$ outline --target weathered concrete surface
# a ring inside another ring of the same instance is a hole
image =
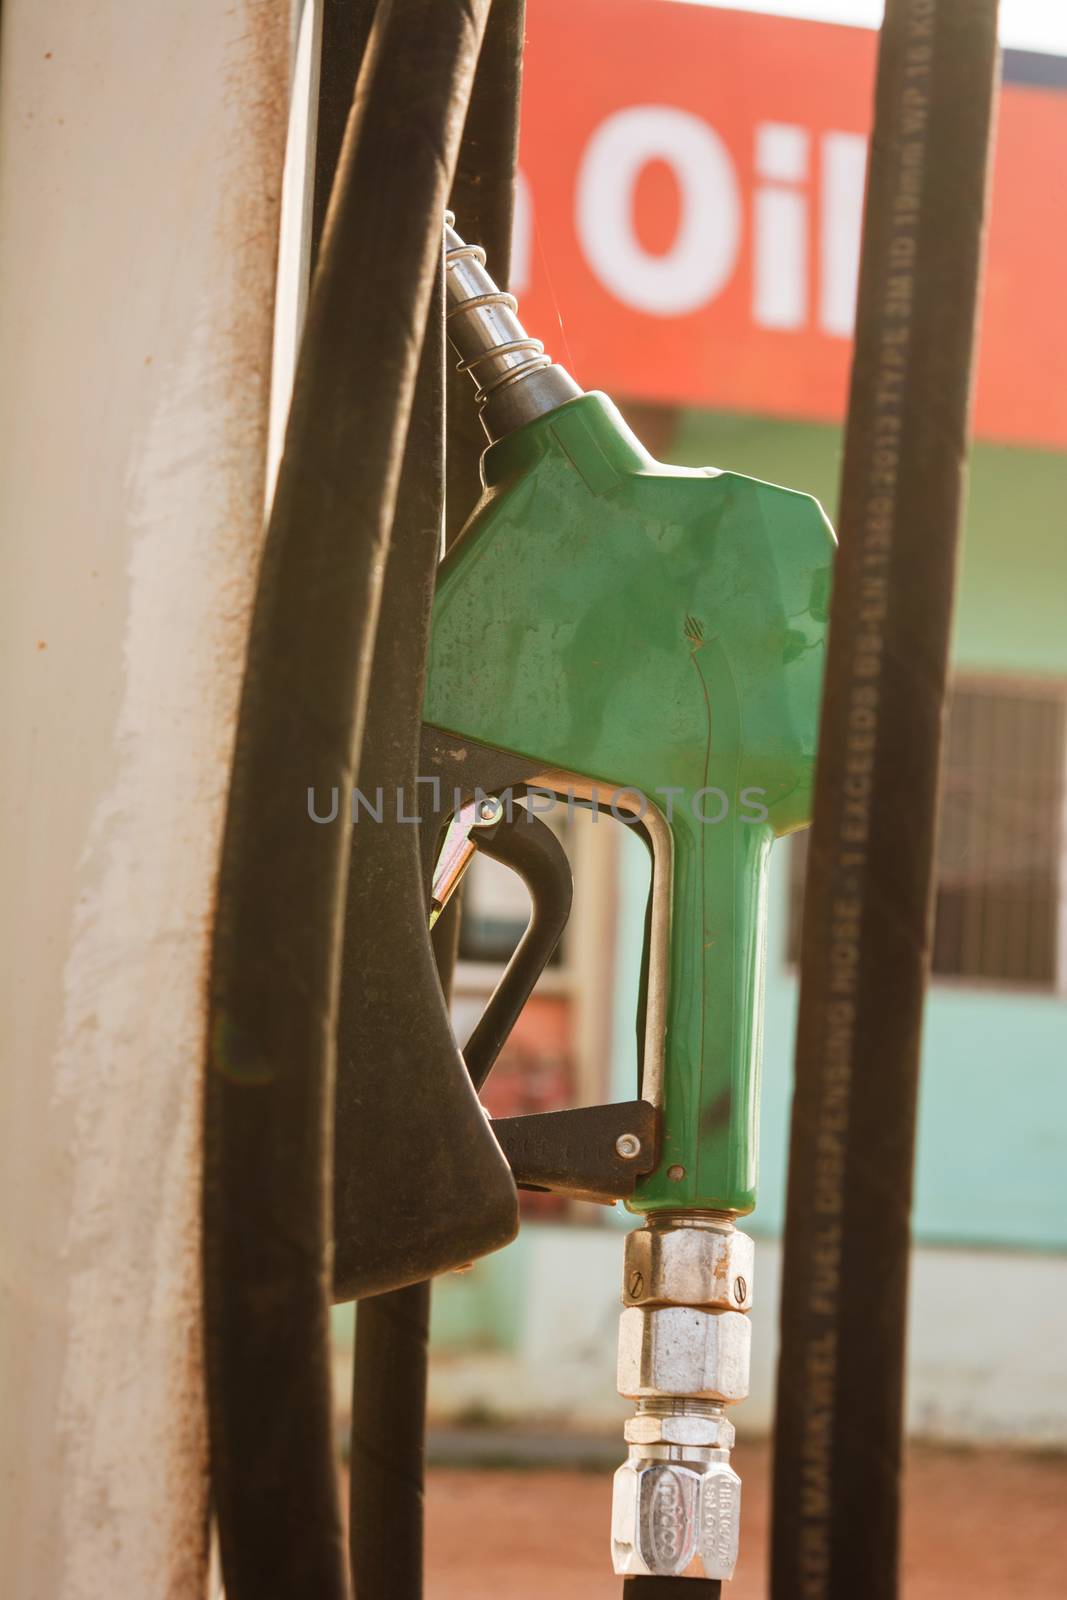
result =
[[[205,1438],[199,1352],[198,1136],[204,993],[213,888],[246,628],[261,534],[279,199],[289,75],[290,19],[277,0],[153,0],[134,6],[123,0],[5,0],[0,91],[0,539],[0,723],[4,730],[4,815],[0,830],[0,1227],[1,1534],[5,1593],[15,1600],[98,1600],[103,1595],[199,1598],[205,1586]]]

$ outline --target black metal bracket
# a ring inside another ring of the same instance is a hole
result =
[[[607,1205],[632,1196],[638,1178],[653,1170],[658,1161],[659,1119],[656,1109],[647,1100],[636,1101],[497,1119],[491,1124],[519,1188],[546,1191]]]

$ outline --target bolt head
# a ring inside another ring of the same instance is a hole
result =
[[[641,1140],[637,1135],[630,1133],[622,1133],[615,1142],[615,1148],[618,1155],[624,1160],[632,1160],[639,1156],[642,1149]]]

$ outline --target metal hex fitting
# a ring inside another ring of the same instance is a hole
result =
[[[681,1574],[696,1555],[699,1530],[699,1470],[673,1463],[629,1461],[617,1470],[613,1481],[612,1550],[614,1572],[619,1575],[654,1574],[669,1576]]]
[[[660,1302],[743,1311],[751,1308],[754,1258],[754,1240],[730,1225],[707,1224],[690,1226],[645,1226],[634,1229],[626,1236],[623,1299],[626,1306]]]
[[[740,1508],[740,1479],[724,1461],[693,1465],[637,1459],[626,1462],[616,1473],[613,1486],[612,1545],[613,1568],[617,1575],[700,1576],[719,1580],[732,1578],[738,1551]]]
[[[699,1551],[705,1578],[728,1580],[733,1577],[739,1551],[741,1479],[726,1463],[711,1463],[701,1478]]]
[[[621,1314],[619,1328],[617,1384],[620,1395],[631,1398],[674,1396],[733,1402],[744,1399],[748,1392],[751,1331],[748,1316],[728,1311],[710,1312],[683,1306],[625,1308]]]
[[[735,1441],[735,1427],[723,1416],[697,1416],[686,1414],[653,1414],[639,1413],[624,1422],[624,1438],[628,1444],[646,1445],[685,1445],[731,1451]]]

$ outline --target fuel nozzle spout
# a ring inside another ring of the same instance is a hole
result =
[[[483,426],[492,442],[584,393],[567,371],[546,354],[542,342],[527,335],[517,315],[517,303],[513,295],[499,289],[485,268],[485,252],[480,246],[465,243],[455,230],[453,214],[446,212],[445,245],[448,338],[460,359],[459,370],[467,370],[476,386],[476,399]]]

